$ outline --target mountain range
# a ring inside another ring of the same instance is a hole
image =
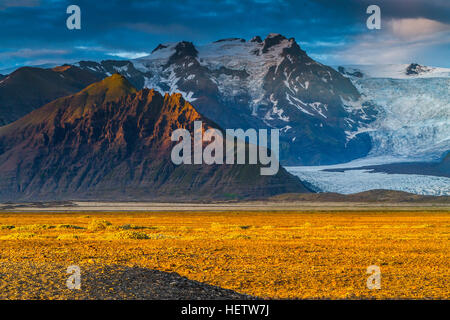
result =
[[[193,121],[203,121],[205,130],[219,126],[205,118],[179,94],[163,95],[152,89],[137,90],[121,75],[115,74],[91,85],[76,94],[60,98],[34,111],[15,122],[0,128],[0,200],[100,199],[107,200],[141,200],[168,199],[172,200],[255,198],[288,192],[310,192],[299,179],[289,174],[282,167],[275,176],[260,176],[260,165],[174,165],[169,158],[174,142],[169,138],[175,128],[185,128],[193,132]]]
[[[360,94],[351,81],[332,68],[321,64],[310,58],[300,47],[293,38],[288,39],[280,34],[269,34],[265,40],[256,37],[248,41],[236,38],[220,40],[204,46],[197,46],[187,41],[158,45],[148,57],[126,62],[104,61],[99,63],[84,61],[76,64],[77,67],[94,72],[98,77],[105,77],[114,72],[119,72],[138,88],[146,87],[169,93],[180,92],[186,100],[192,102],[201,113],[224,128],[277,128],[281,130],[281,163],[285,165],[319,165],[345,162],[365,155],[371,150],[371,141],[366,133],[356,133],[376,118],[376,109],[370,104],[358,105]]]
[[[271,33],[264,40],[257,36],[249,40],[230,38],[199,46],[187,41],[159,44],[149,56],[133,60],[80,61],[74,64],[47,68],[23,67],[7,75],[0,75],[0,178],[0,198],[49,199],[58,192],[60,198],[124,198],[128,193],[131,199],[161,198],[167,195],[187,196],[179,190],[199,190],[208,196],[227,197],[257,197],[285,192],[306,192],[313,187],[314,180],[301,182],[282,168],[277,176],[263,178],[256,175],[258,166],[222,167],[172,166],[168,158],[167,132],[176,128],[191,126],[194,118],[202,119],[212,127],[220,129],[280,129],[280,163],[285,166],[326,165],[343,163],[360,158],[383,157],[398,157],[406,161],[384,166],[364,166],[379,172],[449,176],[447,153],[450,149],[449,104],[450,69],[422,66],[418,64],[370,66],[326,66],[309,57],[294,39]],[[128,110],[131,105],[151,105],[153,112],[160,109],[161,123],[171,126],[160,140],[154,138],[157,120],[152,118],[148,125],[141,123],[151,115],[140,107]],[[178,110],[188,105],[197,116],[191,119]],[[108,194],[107,189],[113,185],[116,176],[121,182]],[[252,181],[249,185],[237,175],[237,171]],[[168,174],[163,177],[158,175],[158,167]],[[173,118],[167,123],[172,106]],[[229,184],[220,182],[220,176]],[[104,161],[99,160],[105,151]]]
[[[280,160],[283,165],[326,165],[346,162],[375,153],[404,155],[407,151],[398,149],[411,146],[410,153],[432,154],[435,159],[449,149],[446,143],[432,152],[428,149],[443,140],[445,122],[439,120],[446,116],[448,93],[449,69],[422,66],[418,64],[370,66],[340,66],[334,69],[311,59],[293,38],[289,39],[279,34],[269,34],[263,41],[259,36],[249,40],[234,38],[219,40],[209,44],[198,46],[186,41],[158,45],[149,56],[129,61],[108,60],[99,62],[85,61],[50,69],[30,68],[21,68],[0,81],[0,123],[6,124],[16,120],[53,99],[77,92],[88,85],[116,73],[121,73],[136,89],[153,88],[162,93],[181,93],[186,101],[190,102],[205,116],[224,128],[277,128],[281,130]],[[417,141],[422,135],[435,135],[420,141],[424,143],[417,149],[413,143],[402,143],[399,138]],[[429,123],[441,124],[439,128],[428,128]],[[424,105],[429,103],[438,106],[444,111],[435,111],[437,107]],[[397,119],[385,119],[390,115],[394,115]],[[433,94],[432,100],[423,98]],[[431,123],[427,117],[434,117]],[[392,127],[396,122],[401,125]]]
[[[194,104],[199,112],[225,129],[244,128],[264,129],[277,128],[281,131],[280,161],[284,165],[315,165],[340,163],[364,156],[372,149],[369,135],[362,129],[375,120],[377,111],[370,103],[358,103],[360,94],[351,81],[332,68],[312,60],[293,38],[288,39],[280,34],[270,34],[263,40],[259,37],[248,40],[234,38],[221,40],[200,47],[186,41],[158,45],[148,57],[128,61],[117,61],[109,60],[100,62],[86,61],[51,69],[25,68],[19,69],[0,82],[0,120],[5,124],[15,121],[32,110],[56,98],[76,92],[86,85],[115,73],[123,74],[137,89],[153,88],[163,93],[181,93],[184,99]],[[74,84],[72,74],[78,74]],[[25,92],[24,97],[16,92]],[[31,86],[37,89],[25,90]],[[13,105],[15,112],[10,112]]]
[[[0,77],[0,126],[10,123],[19,119],[34,110],[58,98],[78,92],[90,84],[102,79],[94,74],[81,69],[68,66],[64,66],[51,69],[46,69],[30,67],[24,67],[17,70],[6,76]]]

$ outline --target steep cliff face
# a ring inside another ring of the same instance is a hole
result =
[[[276,176],[260,176],[260,165],[174,165],[169,158],[174,143],[170,138],[173,131],[178,128],[185,128],[192,132],[195,120],[203,121],[206,130],[217,125],[205,118],[189,103],[184,100],[180,94],[162,95],[154,90],[145,89],[138,91],[121,75],[116,74],[88,87],[75,95],[58,99],[31,113],[10,125],[0,128],[0,200],[31,199],[35,200],[86,199],[108,200],[199,199],[254,198],[287,192],[308,192],[301,182],[281,168]]]

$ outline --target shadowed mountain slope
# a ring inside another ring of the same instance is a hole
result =
[[[169,158],[173,144],[170,137],[176,128],[185,128],[192,132],[195,120],[203,121],[204,130],[217,126],[197,112],[193,106],[184,100],[180,94],[162,95],[154,90],[145,89],[138,91],[121,75],[116,74],[88,87],[75,95],[58,99],[31,113],[10,125],[0,128],[0,200],[46,200],[83,199],[110,200],[199,199],[256,198],[287,192],[308,192],[299,179],[289,174],[282,167],[275,176],[260,176],[260,165],[174,165]]]
[[[13,122],[34,110],[60,97],[66,96],[77,92],[102,78],[89,71],[72,66],[63,66],[50,69],[45,69],[30,67],[24,67],[17,70],[7,76],[0,76],[0,126]]]

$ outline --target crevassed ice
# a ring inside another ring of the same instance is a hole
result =
[[[390,155],[417,158],[428,160],[439,158],[444,152],[450,149],[450,78],[419,78],[417,79],[369,79],[354,81],[363,94],[378,105],[382,107],[381,114],[372,126],[374,130],[370,132],[373,142],[372,155]]]

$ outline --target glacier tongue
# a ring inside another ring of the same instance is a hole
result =
[[[401,174],[374,173],[369,170],[349,170],[341,172],[335,172],[323,171],[326,167],[321,166],[319,167],[285,167],[290,173],[309,183],[322,192],[334,192],[346,194],[356,193],[369,190],[380,189],[396,190],[425,195],[434,195],[439,196],[446,195],[450,195],[450,179],[443,177],[427,176],[423,175]],[[332,166],[334,169],[338,166]]]

